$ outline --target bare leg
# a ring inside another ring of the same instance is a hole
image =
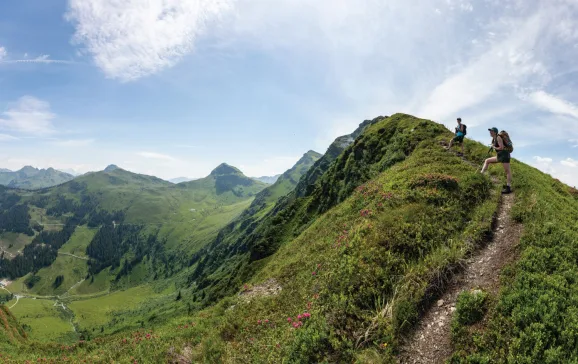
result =
[[[453,144],[453,139],[451,139],[447,147],[445,148],[449,150],[449,148],[450,150]]]
[[[497,157],[492,157],[485,160],[484,165],[481,171],[481,173],[484,173],[488,168],[489,164],[496,163],[497,163]]]
[[[511,172],[510,163],[503,163],[503,166],[506,173],[507,179],[507,186],[511,186],[511,182],[512,178]]]

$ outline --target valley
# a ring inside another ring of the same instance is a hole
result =
[[[525,362],[545,362],[549,356],[563,362],[574,357],[572,340],[556,341],[578,327],[570,318],[576,294],[575,243],[578,232],[578,191],[514,159],[515,176],[514,193],[504,200],[500,193],[503,174],[495,167],[487,177],[477,170],[487,150],[482,144],[467,139],[463,157],[442,148],[451,134],[442,124],[404,114],[365,120],[352,134],[337,138],[323,155],[310,151],[271,185],[245,177],[238,169],[222,163],[203,179],[176,184],[112,167],[107,171],[86,175],[62,185],[33,192],[5,189],[0,196],[3,219],[2,247],[5,251],[1,267],[4,277],[12,282],[3,289],[5,308],[15,319],[4,325],[2,347],[13,362],[43,358],[108,362],[282,362],[421,362],[418,351],[400,356],[409,337],[424,323],[438,322],[427,315],[445,293],[448,282],[467,265],[468,260],[503,231],[495,223],[511,219],[521,227],[513,242],[500,237],[507,245],[520,241],[519,261],[513,259],[497,270],[483,270],[497,286],[479,288],[484,301],[475,301],[464,291],[450,293],[455,310],[444,310],[444,354],[456,363],[505,361],[506,356]],[[529,297],[543,294],[556,304],[556,313]],[[556,352],[527,350],[538,343],[545,337]],[[536,325],[545,314],[560,325],[545,327]],[[468,316],[471,304],[483,305],[475,319]],[[418,347],[436,347],[428,333]],[[529,284],[538,275],[542,285]],[[492,259],[499,259],[500,253],[492,250]],[[533,344],[519,345],[522,339]]]

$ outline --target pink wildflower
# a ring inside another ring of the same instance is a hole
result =
[[[297,317],[298,320],[301,320],[302,319],[302,315],[300,313]]]
[[[314,272],[313,270],[312,275],[315,276],[316,274],[315,270]]]
[[[288,317],[287,320],[290,324],[292,321],[291,317]]]
[[[258,325],[261,325],[261,320],[258,320]]]

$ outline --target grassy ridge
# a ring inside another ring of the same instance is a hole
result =
[[[520,163],[513,163],[516,202],[512,210],[512,217],[524,224],[524,233],[520,242],[520,257],[517,263],[503,274],[504,288],[499,297],[492,303],[486,330],[469,329],[468,334],[457,342],[457,351],[453,359],[453,363],[497,363],[501,362],[524,363],[573,363],[578,362],[578,192],[536,169]]]
[[[99,356],[100,360],[125,361],[132,356],[140,362],[157,362],[166,360],[168,353],[189,348],[193,361],[226,362],[264,362],[279,361],[283,358],[296,362],[335,361],[344,362],[376,356],[391,358],[400,334],[416,320],[421,305],[432,293],[432,287],[489,233],[497,202],[490,181],[460,159],[442,150],[438,142],[450,134],[435,124],[405,115],[399,115],[370,127],[358,140],[364,140],[367,151],[358,143],[351,146],[323,176],[333,176],[332,187],[323,194],[310,194],[301,200],[301,208],[314,207],[313,211],[328,210],[302,228],[297,237],[291,238],[293,231],[273,255],[255,262],[260,268],[253,277],[245,281],[248,290],[273,278],[282,289],[278,295],[253,297],[249,304],[242,298],[226,298],[216,305],[191,317],[169,319],[166,326],[156,327],[151,337],[140,341],[122,333],[105,338],[98,343],[75,348],[75,357]],[[477,161],[484,154],[484,147],[468,142],[467,156]],[[183,301],[194,301],[198,292],[193,291],[183,294]],[[395,130],[383,144],[380,140],[389,127]],[[344,176],[340,162],[347,165]],[[51,353],[51,349],[47,348],[39,353]],[[297,316],[304,313],[312,315],[304,318]]]
[[[393,362],[400,336],[417,321],[422,307],[436,295],[449,275],[471,251],[489,237],[499,198],[499,188],[469,164],[440,148],[439,141],[448,139],[450,133],[434,123],[399,114],[372,125],[326,169],[304,196],[287,205],[282,201],[276,206],[278,218],[271,225],[254,230],[261,234],[259,242],[274,244],[271,255],[250,261],[250,240],[234,247],[240,254],[228,256],[229,261],[211,272],[209,286],[184,288],[180,301],[170,287],[159,287],[153,292],[126,291],[115,296],[70,303],[78,313],[100,318],[92,323],[94,329],[100,320],[126,319],[118,328],[131,328],[134,332],[116,332],[115,327],[105,328],[107,336],[76,344],[66,350],[55,344],[14,345],[10,350],[12,359],[63,358],[80,360],[151,363],[163,362],[181,355],[194,362],[229,363],[262,362]],[[577,192],[530,167],[514,161],[516,204],[513,209],[514,217],[525,225],[520,262],[505,273],[505,291],[489,312],[490,320],[486,331],[469,333],[459,345],[454,361],[471,363],[510,362],[571,362],[577,358],[576,332],[576,282],[578,197]],[[222,288],[235,293],[238,285],[242,294],[224,298],[202,311],[187,316],[185,305],[208,299],[212,289]],[[486,150],[478,143],[466,141],[466,158],[473,163],[481,163]],[[129,299],[128,310],[112,313],[105,309],[108,301]],[[138,318],[148,311],[151,317],[140,330]],[[182,287],[186,280],[180,275],[173,283]],[[491,173],[503,179],[500,168],[492,168]],[[154,314],[170,312],[158,322]],[[271,286],[280,287],[280,291],[266,290]]]

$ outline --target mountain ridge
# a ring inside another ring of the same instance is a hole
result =
[[[6,186],[13,188],[32,190],[40,189],[55,186],[72,180],[76,177],[70,174],[55,170],[54,168],[50,167],[46,169],[40,169],[30,166],[25,166],[17,171],[4,171],[0,172],[0,184]]]

